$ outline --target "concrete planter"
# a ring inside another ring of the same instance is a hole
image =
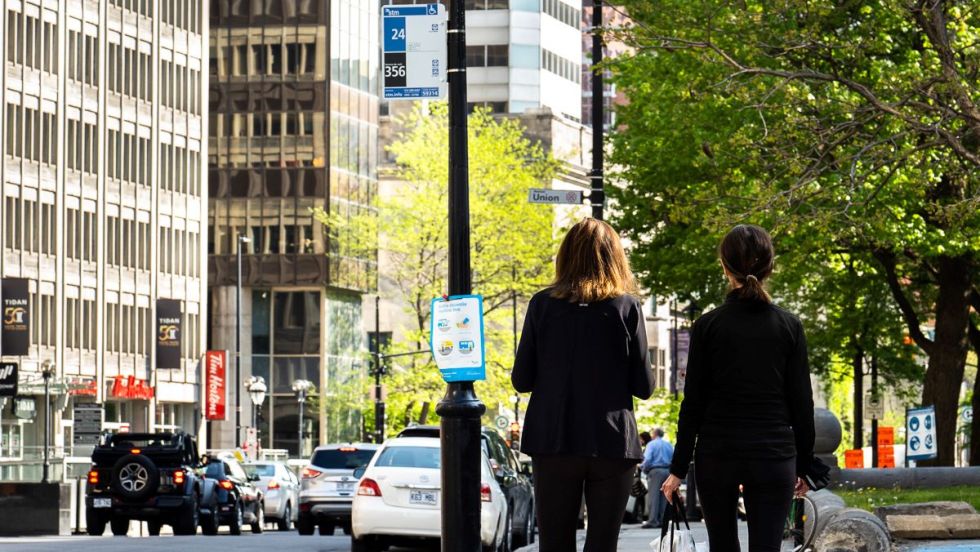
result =
[[[0,522],[0,536],[70,535],[71,529],[71,490],[70,485],[57,483],[27,483],[1,482],[0,487]]]

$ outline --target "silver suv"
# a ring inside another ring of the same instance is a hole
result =
[[[351,506],[358,482],[353,470],[367,465],[381,445],[364,443],[348,444],[330,444],[318,447],[314,451],[309,464],[302,470],[299,500],[299,513],[296,523],[298,532],[302,535],[312,535],[317,525],[321,535],[332,535],[336,526],[341,526],[345,534],[350,534],[351,526]]]

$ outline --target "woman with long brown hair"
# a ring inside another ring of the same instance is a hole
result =
[[[642,459],[631,397],[648,398],[653,391],[653,378],[646,361],[647,345],[643,311],[635,295],[636,285],[618,235],[609,224],[589,218],[574,225],[562,241],[556,260],[556,274],[552,285],[534,295],[529,304],[511,379],[517,392],[531,392],[520,449],[532,457],[541,552],[573,552],[579,506],[584,492],[589,519],[585,552],[615,552],[619,531],[637,463]]]

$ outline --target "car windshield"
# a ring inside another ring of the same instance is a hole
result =
[[[311,463],[315,466],[326,469],[342,469],[353,470],[368,464],[376,451],[351,448],[344,449],[333,449],[319,450],[314,453]]]
[[[436,469],[440,469],[440,449],[436,447],[406,446],[387,447],[382,451],[374,467],[403,467]]]
[[[257,475],[261,477],[275,477],[275,466],[270,464],[253,464],[243,466],[246,472],[250,476]]]

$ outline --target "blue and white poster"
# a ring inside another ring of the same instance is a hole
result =
[[[438,298],[432,300],[431,308],[430,346],[432,354],[444,380],[450,382],[486,380],[485,363],[483,305],[481,295],[450,296],[448,299]]]
[[[915,461],[932,459],[937,456],[936,418],[934,406],[929,406],[907,410],[906,433],[906,459]]]
[[[382,7],[382,96],[387,100],[439,99],[445,97],[447,89],[447,14],[444,6],[439,3],[408,5],[390,5]]]

